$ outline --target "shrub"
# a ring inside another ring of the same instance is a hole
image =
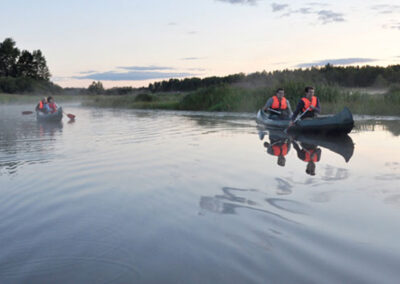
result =
[[[141,93],[143,94],[139,94],[135,97],[134,101],[137,102],[149,102],[153,101],[153,97],[150,95],[146,93]]]

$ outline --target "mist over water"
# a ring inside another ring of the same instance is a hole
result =
[[[20,105],[0,106],[0,283],[396,283],[400,276],[400,227],[398,221],[400,214],[400,118],[356,117],[356,128],[346,138],[332,139],[297,137],[291,139],[256,127],[255,114],[242,114],[98,109],[69,105],[64,106],[65,111],[76,115],[76,121],[70,124],[65,116],[61,124],[37,123],[34,116],[21,115],[22,110],[30,110],[32,106]],[[314,175],[306,173],[308,163],[300,159],[298,150],[310,151],[317,148],[320,156],[315,163]],[[278,158],[267,145],[288,144],[284,166],[278,164]]]

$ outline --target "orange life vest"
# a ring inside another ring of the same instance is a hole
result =
[[[52,112],[56,112],[57,111],[57,107],[55,103],[49,103],[49,107],[51,108]]]
[[[288,147],[287,143],[282,144],[284,145],[273,145],[272,147],[273,153],[273,155],[278,156],[286,156],[288,152]]]
[[[277,96],[276,95],[272,97],[273,101],[272,105],[271,106],[272,109],[279,110],[279,109],[283,110],[287,109],[287,101],[285,97],[282,97],[281,101],[279,103],[279,100]]]
[[[318,154],[314,151],[316,150],[308,150],[310,151],[305,151],[305,157],[304,161],[307,162],[311,161],[316,162],[318,161]]]
[[[307,98],[303,97],[302,100],[304,103],[304,109],[303,107],[302,112],[304,112],[311,106],[317,107],[317,97],[315,96],[313,96],[311,100],[311,103]],[[312,111],[311,109],[308,111]]]
[[[42,109],[44,108],[44,105],[42,101],[39,102],[39,107],[37,108]]]

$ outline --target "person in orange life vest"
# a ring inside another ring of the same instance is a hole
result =
[[[288,139],[276,138],[270,136],[270,143],[266,142],[264,142],[264,147],[267,148],[267,153],[278,157],[277,164],[280,166],[284,167],[286,162],[286,158],[285,157],[288,153],[290,150],[290,144],[288,141]]]
[[[316,162],[319,162],[321,158],[321,149],[316,145],[301,143],[301,149],[299,146],[295,141],[293,141],[293,145],[295,150],[296,150],[298,158],[303,161],[307,162],[306,173],[310,175],[315,175]]]
[[[294,122],[296,118],[300,113],[304,113],[304,115],[300,118],[302,119],[307,118],[311,118],[316,116],[320,113],[321,109],[319,99],[315,96],[314,95],[315,91],[313,87],[306,87],[305,90],[305,96],[300,99],[294,112],[292,116],[290,126],[294,125]]]
[[[47,113],[49,110],[47,103],[47,99],[44,97],[37,105],[35,109],[37,110],[35,111],[41,111],[39,112]]]
[[[268,99],[264,107],[264,111],[268,112],[269,114],[269,118],[272,119],[282,119],[289,118],[292,113],[292,112],[289,100],[287,100],[284,96],[284,90],[283,88],[279,88],[278,90],[277,88],[275,95]]]
[[[49,108],[51,113],[53,113],[57,111],[57,106],[52,96],[49,96],[47,99]]]

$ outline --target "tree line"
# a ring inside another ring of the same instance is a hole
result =
[[[16,46],[16,42],[11,38],[7,38],[2,42],[0,44],[0,92],[13,93],[21,92],[46,91],[50,91],[59,90],[60,88],[49,81],[51,75],[45,58],[40,49],[31,51],[25,50],[21,50]]]
[[[0,92],[11,93],[40,92],[55,93],[63,92],[69,94],[90,94],[123,95],[132,94],[140,92],[189,92],[216,86],[227,85],[255,88],[256,86],[275,88],[294,83],[346,87],[387,87],[400,85],[400,65],[393,65],[385,67],[377,66],[335,66],[328,64],[322,67],[313,67],[305,69],[283,70],[269,72],[263,71],[249,74],[239,73],[221,77],[215,76],[200,78],[195,77],[180,79],[175,78],[152,83],[143,88],[123,87],[116,87],[109,89],[105,89],[100,81],[94,82],[87,88],[62,88],[49,81],[51,75],[44,56],[40,50],[21,50],[16,47],[16,42],[11,38],[6,38],[0,45]]]
[[[235,85],[247,87],[257,86],[275,88],[279,87],[296,85],[303,86],[307,84],[322,86],[353,87],[386,87],[395,86],[400,84],[400,65],[391,65],[386,67],[376,66],[335,66],[328,64],[322,67],[313,67],[305,69],[284,70],[268,72],[265,71],[248,74],[241,73],[219,77],[215,76],[203,78],[199,78],[195,77],[191,78],[178,79],[174,78],[157,82],[150,83],[147,88],[117,87],[105,90],[100,81],[94,82],[86,89],[86,93],[93,94],[116,95],[123,95],[141,92],[189,92],[199,90],[199,89],[225,85]]]
[[[248,85],[261,83],[265,86],[277,87],[284,85],[289,82],[294,82],[306,84],[333,85],[344,87],[386,87],[392,84],[400,84],[400,65],[392,65],[387,67],[373,66],[335,66],[328,64],[322,67],[313,67],[305,69],[285,70],[269,72],[257,72],[246,75],[242,73],[221,77],[208,77],[203,79],[197,78],[174,79],[166,80],[149,84],[148,89],[152,92],[192,91],[202,88],[225,84],[246,83]]]

